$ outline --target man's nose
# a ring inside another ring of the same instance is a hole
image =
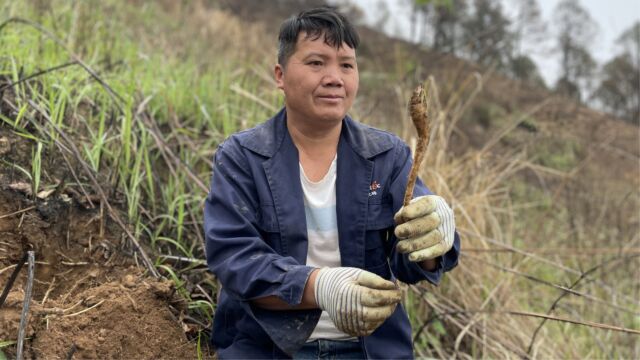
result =
[[[324,86],[335,86],[340,87],[344,85],[344,81],[341,74],[340,69],[334,66],[330,66],[329,68],[328,66],[325,74],[322,80]]]

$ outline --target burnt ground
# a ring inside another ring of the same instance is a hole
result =
[[[177,293],[171,281],[156,279],[148,275],[138,263],[130,244],[119,227],[110,221],[98,204],[92,208],[78,196],[78,191],[71,186],[60,185],[36,197],[31,194],[27,176],[16,170],[16,163],[28,168],[31,154],[29,141],[14,134],[7,127],[0,126],[0,246],[0,287],[4,288],[16,265],[27,250],[34,250],[36,260],[32,299],[26,331],[25,358],[119,358],[128,359],[193,358],[197,356],[196,343],[188,340],[185,332],[189,329],[180,321],[187,305]],[[27,278],[27,266],[24,266],[0,311],[0,342],[17,340],[25,285]],[[49,158],[42,162],[50,165],[49,171],[44,170],[43,183],[56,183],[64,172],[56,159]],[[0,348],[9,359],[16,356],[16,345]]]

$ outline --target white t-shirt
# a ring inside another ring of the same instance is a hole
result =
[[[300,180],[303,188],[308,241],[308,247],[306,263],[308,266],[321,267],[341,267],[341,260],[339,248],[336,206],[337,155],[324,178],[317,182],[312,182],[306,177],[302,165],[300,165]],[[308,341],[319,339],[346,340],[353,340],[357,339],[337,329],[326,311],[323,311],[319,321]]]

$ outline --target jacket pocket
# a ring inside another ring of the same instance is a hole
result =
[[[365,241],[365,268],[369,271],[388,279],[390,276],[387,254],[389,232],[392,231],[395,224],[393,220],[393,211],[391,201],[383,198],[369,197]]]
[[[366,231],[386,229],[394,226],[392,202],[390,198],[369,197],[367,218]]]

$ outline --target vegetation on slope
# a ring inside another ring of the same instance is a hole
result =
[[[434,67],[433,57],[410,46],[382,39],[377,45],[393,56],[377,54],[373,44],[361,51],[361,96],[353,112],[356,118],[395,131],[412,144],[414,140],[405,105],[413,86],[432,73],[436,79],[428,82],[434,133],[423,175],[428,185],[452,203],[463,240],[460,266],[437,289],[424,284],[407,288],[405,301],[413,323],[416,355],[443,357],[637,357],[637,335],[599,328],[593,323],[614,325],[626,329],[640,329],[639,282],[633,275],[638,267],[638,207],[637,150],[627,145],[637,139],[628,129],[586,109],[535,90],[530,91],[449,57]],[[204,268],[201,204],[208,190],[212,156],[218,143],[232,133],[267,119],[283,102],[270,77],[275,50],[275,29],[259,24],[248,24],[203,2],[184,4],[177,2],[142,3],[115,1],[0,2],[0,88],[2,125],[30,140],[34,160],[67,157],[77,177],[64,185],[79,190],[104,188],[104,201],[113,205],[112,221],[121,216],[126,229],[152,261],[147,270],[172,279],[190,307],[184,319],[194,339],[206,337],[215,307],[215,281]],[[58,184],[45,162],[32,161],[32,168],[22,167],[21,176],[31,184],[34,194]],[[19,164],[2,161],[2,169],[15,169]],[[580,133],[577,140],[568,125]],[[547,321],[540,314],[558,318]]]

